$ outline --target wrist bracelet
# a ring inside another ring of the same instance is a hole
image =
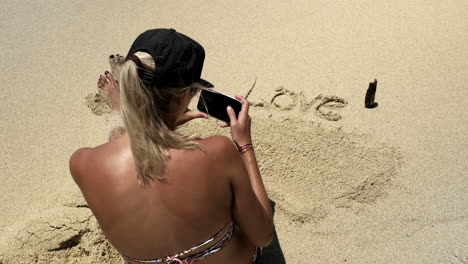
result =
[[[243,154],[248,151],[251,150],[253,150],[253,145],[251,144],[246,144],[246,145],[239,147],[238,150],[241,154]]]

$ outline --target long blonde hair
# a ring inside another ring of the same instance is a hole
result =
[[[162,180],[166,167],[166,162],[169,158],[169,149],[199,149],[204,151],[203,147],[194,141],[195,136],[183,135],[168,127],[169,109],[169,105],[173,100],[177,100],[186,90],[192,88],[194,92],[202,89],[202,86],[196,83],[188,87],[171,89],[169,88],[159,89],[153,85],[144,82],[139,78],[138,71],[145,71],[146,74],[153,72],[157,66],[151,55],[144,52],[136,52],[134,55],[140,59],[142,65],[139,68],[134,61],[129,60],[124,63],[120,74],[119,82],[121,91],[120,93],[121,109],[123,121],[130,140],[130,145],[137,171],[137,176],[143,186],[156,179]]]

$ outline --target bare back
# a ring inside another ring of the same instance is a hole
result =
[[[224,137],[211,137],[198,141],[207,151],[193,150],[171,150],[163,180],[156,180],[143,189],[138,182],[132,154],[130,149],[128,136],[125,134],[117,139],[92,149],[82,149],[73,155],[71,161],[71,172],[107,238],[120,253],[140,259],[152,259],[167,256],[187,249],[204,241],[223,228],[233,217],[232,207],[233,199],[231,177],[237,173],[224,153],[231,151],[234,147],[231,141]],[[197,263],[248,263],[255,248],[237,228],[231,240],[223,250]]]

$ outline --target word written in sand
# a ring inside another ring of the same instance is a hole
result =
[[[307,101],[302,91],[298,93],[284,88],[285,87],[280,86],[275,91],[272,97],[269,101],[262,100],[261,102],[251,102],[252,107],[265,107],[270,106],[282,110],[292,110],[299,104],[301,111],[306,111],[313,110],[317,116],[328,121],[337,121],[341,119],[341,115],[337,110],[345,107],[348,103],[345,99],[335,96],[325,96],[320,94],[311,100]]]

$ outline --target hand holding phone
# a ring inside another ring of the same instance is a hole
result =
[[[240,101],[234,98],[217,91],[210,89],[206,89],[201,91],[200,97],[197,105],[197,109],[202,112],[214,117],[228,124],[230,123],[230,119],[226,110],[228,106],[231,106],[236,116],[236,118],[241,110],[242,106]]]
[[[239,146],[252,143],[251,140],[251,134],[250,130],[251,124],[251,119],[248,114],[249,108],[249,103],[243,96],[236,96],[233,98],[213,90],[202,90],[197,107],[198,110],[225,122],[219,126],[224,127],[231,127],[231,135],[234,142]]]
[[[237,145],[238,147],[247,145],[252,143],[251,136],[251,119],[248,113],[249,111],[249,103],[244,97],[240,96],[235,96],[236,99],[240,100],[242,107],[237,119],[232,108],[228,107],[227,111],[230,118],[230,124],[229,126],[231,130],[231,135],[233,140]],[[225,124],[221,127],[226,127],[229,125]]]

